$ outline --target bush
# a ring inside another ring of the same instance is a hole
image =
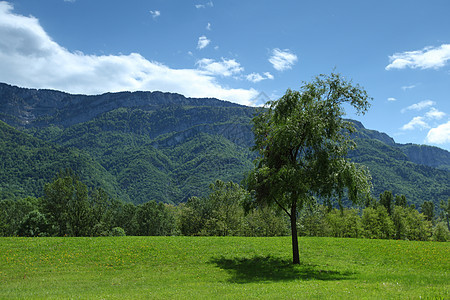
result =
[[[443,222],[439,222],[435,227],[433,231],[432,240],[434,241],[445,242],[450,241],[450,233],[445,223]]]
[[[36,210],[34,210],[27,214],[21,224],[17,233],[20,236],[32,237],[43,236],[48,236],[48,232],[49,226],[46,218],[43,214]]]
[[[361,236],[362,230],[361,219],[355,209],[344,209],[343,211],[335,209],[329,212],[326,218],[328,224],[331,231],[331,236],[336,237],[346,237],[357,238]]]
[[[387,239],[391,238],[394,232],[394,224],[390,217],[389,217],[387,209],[381,205],[373,209],[370,207],[363,210],[362,222],[363,230],[364,237],[374,239]]]
[[[111,232],[111,236],[126,236],[125,230],[123,228],[119,227],[116,227],[112,228]]]

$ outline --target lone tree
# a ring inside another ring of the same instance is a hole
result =
[[[366,168],[351,162],[346,158],[348,150],[355,147],[355,143],[349,138],[354,129],[352,123],[342,118],[345,113],[343,106],[346,102],[355,108],[358,114],[364,114],[370,105],[367,92],[358,86],[353,85],[338,74],[317,76],[311,83],[307,83],[298,91],[287,90],[286,94],[278,100],[267,102],[261,112],[253,118],[253,130],[255,137],[255,149],[259,154],[255,169],[250,173],[247,181],[249,189],[253,194],[253,205],[276,205],[289,216],[292,236],[293,264],[299,264],[299,253],[297,233],[297,213],[307,201],[313,201],[315,197],[321,197],[329,201],[337,199],[339,203],[345,194],[355,204],[371,191],[370,174]]]

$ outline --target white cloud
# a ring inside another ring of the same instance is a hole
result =
[[[428,133],[426,138],[426,142],[432,143],[435,144],[439,144],[450,143],[450,121],[447,121],[449,122],[440,125],[435,128],[430,129]]]
[[[246,78],[247,80],[255,83],[268,79],[274,79],[274,77],[271,73],[267,72],[264,72],[263,75],[261,75],[258,73],[252,73],[247,75]]]
[[[199,69],[173,69],[161,63],[147,60],[138,53],[132,53],[128,55],[88,55],[81,52],[72,52],[62,47],[52,40],[34,17],[17,15],[12,12],[13,6],[5,2],[0,2],[0,81],[26,87],[56,89],[72,93],[95,94],[107,92],[147,90],[152,91],[156,90],[179,93],[191,97],[214,97],[247,105],[251,104],[251,100],[259,93],[253,89],[241,89],[227,88],[220,85],[213,73],[209,73]]]
[[[208,22],[206,28],[208,31],[211,31],[211,23]]]
[[[435,105],[435,102],[430,100],[425,100],[420,102],[409,106],[401,110],[402,113],[407,112],[405,111],[412,110],[419,111],[425,108]]]
[[[441,119],[446,116],[446,113],[440,111],[433,107],[425,114],[425,118],[426,117],[430,119]]]
[[[415,117],[408,123],[401,127],[403,128],[400,129],[405,130],[412,130],[417,128],[420,129],[429,128],[430,126],[425,122],[423,117],[419,116],[418,116],[416,117]]]
[[[204,58],[197,61],[196,65],[205,72],[209,75],[217,75],[226,77],[234,75],[239,73],[244,70],[240,65],[240,64],[233,59],[226,59],[222,58],[222,61],[216,61],[212,59]]]
[[[387,100],[391,102],[393,102],[397,100],[397,99],[393,97],[389,97]]]
[[[440,68],[446,65],[450,59],[450,44],[443,44],[438,47],[427,47],[421,50],[412,51],[408,51],[400,53],[396,53],[389,57],[390,64],[385,68],[386,70],[397,69],[403,69],[407,67],[414,69],[418,68],[423,69],[427,69],[431,68],[436,69]]]
[[[199,36],[197,48],[200,49],[202,49],[208,46],[210,42],[210,40],[205,36],[201,36],[200,38]]]
[[[273,66],[276,70],[281,71],[288,70],[286,69],[291,69],[293,65],[297,62],[298,59],[297,56],[288,49],[281,50],[277,48],[276,48],[272,50],[272,55],[269,59],[269,61]]]
[[[154,11],[149,11],[153,18],[155,19],[161,15],[160,11],[156,10]]]
[[[403,86],[400,88],[404,91],[415,88],[417,86],[415,85],[410,85],[408,86]]]
[[[210,1],[205,4],[197,4],[194,6],[198,9],[209,7],[213,7],[214,5],[212,1]]]

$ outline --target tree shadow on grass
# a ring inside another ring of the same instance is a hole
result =
[[[265,281],[280,281],[303,280],[322,280],[326,281],[333,280],[345,280],[355,273],[347,272],[341,272],[322,269],[316,266],[307,264],[294,265],[290,260],[269,256],[257,256],[250,258],[227,258],[223,257],[215,258],[210,262],[220,268],[229,272],[232,277],[228,281],[238,283],[247,283]]]

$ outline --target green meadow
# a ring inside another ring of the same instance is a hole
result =
[[[256,238],[240,237],[116,237],[94,238],[0,238],[0,298],[23,298],[27,299],[50,298],[62,298],[103,299],[107,298],[134,299],[140,298],[163,299],[200,299],[204,298],[247,299],[300,299],[304,298],[369,299],[405,298],[410,299],[429,298],[450,299],[450,243],[380,240],[325,238],[299,238],[301,265],[291,265],[291,237]]]

